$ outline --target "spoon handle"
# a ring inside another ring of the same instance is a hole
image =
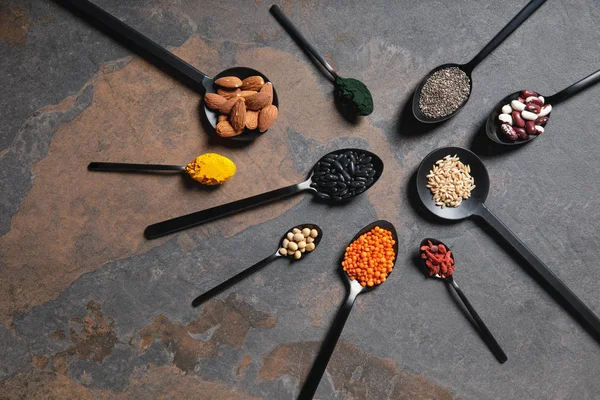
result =
[[[507,361],[507,356],[486,325],[475,310],[463,292],[451,276],[448,280],[459,296],[473,318],[480,329],[488,346],[499,362],[503,363]]]
[[[134,50],[141,50],[145,53],[149,54],[188,79],[192,81],[194,88],[204,93],[205,89],[203,83],[205,80],[210,79],[204,74],[166,49],[145,36],[94,4],[87,0],[65,0],[69,5],[87,16],[100,23],[105,27],[114,35],[130,44],[135,46]]]
[[[346,322],[357,296],[361,291],[362,287],[359,285],[351,285],[348,296],[338,312],[332,326],[328,332],[318,355],[314,361],[311,369],[299,395],[297,400],[308,400],[312,399],[318,387]]]
[[[600,81],[600,69],[570,86],[557,93],[546,98],[546,102],[551,104],[555,104],[564,100],[591,86],[599,81]]]
[[[205,301],[211,298],[242,280],[261,269],[270,263],[270,262],[279,257],[277,252],[253,265],[249,267],[232,277],[195,298],[192,303],[192,307],[196,307],[200,305]]]
[[[303,35],[299,30],[277,5],[273,5],[270,9],[271,13],[293,38],[297,41],[300,46],[308,55],[313,57],[322,64],[323,67],[334,77],[331,80],[333,83],[338,76],[337,74],[330,65],[321,55],[318,51]]]
[[[164,221],[148,226],[145,230],[144,234],[147,239],[153,239],[188,228],[195,226],[229,215],[279,199],[287,197],[302,191],[310,189],[310,180],[299,184],[293,185],[236,201],[193,213]]]
[[[600,320],[550,269],[525,246],[483,203],[477,213],[483,219],[527,262],[530,267],[530,271],[553,297],[599,342],[600,342]]]
[[[470,72],[484,59],[518,28],[523,22],[535,12],[546,0],[532,0],[483,48],[464,68]]]
[[[171,165],[151,164],[142,164],[120,163],[96,162],[91,162],[88,166],[88,170],[93,171],[120,172],[132,172],[155,171],[184,171],[184,166]]]

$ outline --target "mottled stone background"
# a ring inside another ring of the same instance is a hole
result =
[[[600,392],[600,345],[543,290],[493,234],[474,221],[446,224],[424,217],[411,202],[411,177],[428,151],[447,144],[473,147],[482,154],[493,183],[487,204],[596,314],[600,314],[599,221],[599,85],[556,107],[547,132],[528,146],[500,153],[481,138],[481,127],[491,106],[511,91],[527,87],[550,95],[600,67],[600,3],[594,0],[550,0],[475,70],[472,98],[457,118],[428,130],[414,124],[404,111],[415,86],[427,71],[444,62],[468,62],[512,17],[526,1],[282,1],[280,5],[343,75],[362,79],[374,93],[375,113],[352,125],[334,109],[331,85],[268,13],[271,3],[262,1],[100,0],[96,3],[211,75],[236,64],[256,68],[273,80],[280,98],[280,117],[272,129],[249,146],[232,146],[214,139],[200,122],[200,96],[52,0],[0,0],[0,397],[69,399],[195,398],[210,399],[295,399],[345,293],[336,271],[340,251],[359,228],[381,217],[396,224],[401,249],[393,275],[376,291],[359,297],[316,395],[320,399],[597,399]],[[368,193],[345,206],[328,206],[303,195],[150,242],[141,235],[148,224],[303,180],[314,161],[329,150],[350,146],[371,149],[386,161],[383,177]],[[90,173],[85,169],[90,160],[183,164],[207,150],[223,153],[238,163],[236,178],[216,190],[205,190],[179,177]],[[508,362],[500,366],[485,346],[455,295],[442,282],[426,279],[413,260],[420,239],[435,236],[451,245],[459,262],[455,277],[509,356]],[[197,295],[274,251],[279,237],[290,225],[317,222],[326,234],[315,254],[295,265],[281,259],[196,310],[189,303]]]

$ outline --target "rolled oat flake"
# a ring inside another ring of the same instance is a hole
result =
[[[424,115],[430,118],[439,118],[447,116],[451,114],[459,108],[468,99],[470,92],[470,80],[466,73],[457,67],[449,67],[434,72],[427,80],[421,90],[419,102],[419,108]]]

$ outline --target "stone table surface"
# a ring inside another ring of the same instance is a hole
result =
[[[488,167],[492,185],[486,204],[599,316],[600,312],[600,270],[598,266],[600,205],[598,138],[600,85],[556,106],[546,133],[527,146],[502,152],[483,139],[481,128],[490,108],[508,93],[525,87],[551,94],[588,75],[600,66],[600,2],[593,0],[549,0],[474,71],[472,97],[461,113],[446,123],[426,128],[415,124],[406,108],[416,84],[432,67],[447,62],[467,62],[513,17],[526,1],[291,1],[280,5],[342,75],[362,79],[374,94],[375,113],[352,124],[341,117],[332,102],[332,86],[269,14],[270,3],[262,1],[96,0],[97,4],[210,75],[239,64],[263,71],[274,83],[280,97],[280,117],[268,133],[243,147],[218,140],[200,123],[201,96],[53,0],[0,0],[0,398],[107,399],[151,398],[254,399],[291,399],[297,396],[320,345],[344,297],[345,289],[337,274],[338,260],[353,233],[374,220],[387,219],[397,226],[400,248],[395,269],[386,284],[357,300],[315,397],[321,399],[597,399],[600,394],[600,345],[537,282],[495,234],[473,219],[449,225],[428,217],[412,201],[412,178],[421,159],[434,148],[455,145],[476,149]],[[381,156],[386,166],[380,181],[362,196],[343,206],[331,206],[302,195],[155,240],[146,241],[141,233],[148,224],[301,181],[321,154],[343,147],[366,148]],[[226,155],[238,164],[237,176],[214,191],[172,176],[90,173],[85,168],[90,161],[183,164],[209,150]],[[450,244],[458,261],[455,277],[507,353],[509,361],[500,365],[488,350],[455,294],[440,281],[427,279],[414,260],[419,241],[430,235]],[[299,264],[277,261],[195,310],[190,304],[195,296],[271,253],[288,226],[314,221],[324,229],[324,239],[314,255]]]

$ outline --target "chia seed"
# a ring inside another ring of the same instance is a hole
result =
[[[421,90],[419,102],[419,108],[424,115],[430,118],[438,118],[448,116],[458,109],[461,105],[465,103],[470,93],[470,80],[466,73],[456,66],[435,71],[427,80]]]

